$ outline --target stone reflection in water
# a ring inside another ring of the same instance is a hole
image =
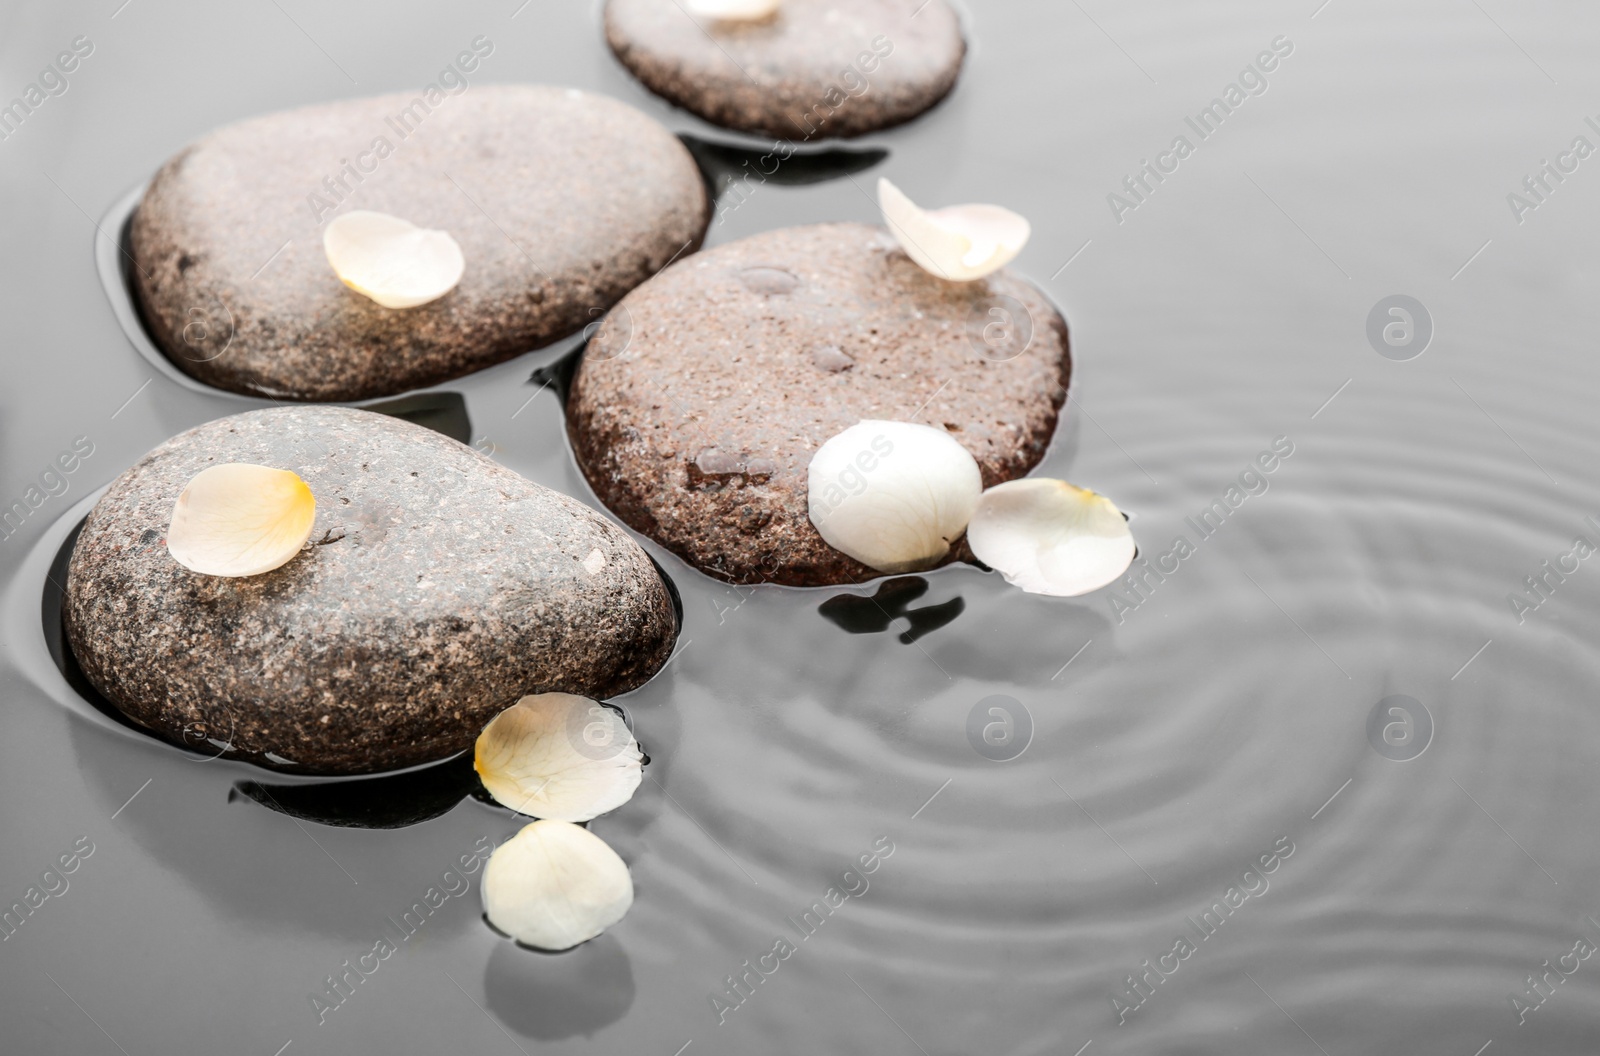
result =
[[[499,945],[491,957],[484,978],[487,1008],[504,1025],[522,1036],[547,1041],[592,1034],[624,1017],[636,996],[630,961],[615,935],[602,935],[567,952],[552,954],[537,952],[506,942]]]
[[[805,152],[791,151],[786,155],[767,146],[752,148],[735,143],[714,141],[683,133],[679,137],[696,161],[714,192],[719,194],[739,182],[747,186],[770,182],[780,185],[799,186],[822,183],[851,176],[875,167],[888,157],[889,151],[882,148],[849,149],[837,148]]]
[[[458,392],[428,392],[367,405],[366,409],[400,418],[433,430],[465,444],[472,442],[472,428],[464,397]]]
[[[911,626],[898,636],[901,643],[910,644],[955,620],[965,610],[965,600],[959,596],[937,604],[910,610],[909,605],[928,591],[929,583],[924,577],[908,576],[886,580],[871,597],[848,593],[837,595],[823,602],[817,609],[822,616],[851,634],[883,633],[898,619],[906,619]]]

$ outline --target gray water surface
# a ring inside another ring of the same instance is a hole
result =
[[[681,133],[752,146],[650,98],[607,54],[593,7],[576,1],[229,5],[103,0],[94,4],[11,4],[0,15],[0,96],[7,99],[80,34],[95,44],[69,81],[0,146],[0,314],[8,383],[0,390],[1,500],[9,504],[81,436],[94,451],[1,547],[5,735],[0,737],[0,904],[54,889],[0,947],[0,1048],[9,1053],[781,1053],[1592,1055],[1599,1045],[1600,914],[1595,676],[1600,567],[1574,539],[1600,545],[1594,435],[1600,158],[1566,154],[1578,136],[1600,149],[1600,20],[1590,6],[1481,0],[1138,3],[984,0],[968,13],[973,54],[956,94],[925,120],[851,145],[890,151],[875,168],[820,183],[759,186],[712,228],[711,245],[792,223],[877,219],[870,189],[881,173],[929,205],[996,200],[1031,218],[1036,234],[1017,266],[1067,311],[1076,358],[1073,396],[1043,473],[1097,489],[1128,511],[1152,573],[1140,584],[1067,601],[1024,596],[974,568],[938,571],[910,609],[963,601],[960,616],[907,645],[901,632],[850,634],[816,610],[839,591],[728,588],[651,548],[682,591],[686,626],[672,665],[623,704],[653,761],[636,799],[592,826],[632,865],[638,901],[604,937],[562,957],[525,952],[491,932],[460,860],[519,827],[508,812],[468,797],[435,819],[395,830],[335,827],[269,810],[234,785],[275,779],[248,765],[175,749],[116,724],[73,693],[49,658],[40,615],[50,561],[101,487],[168,435],[260,402],[179,384],[137,353],[99,280],[102,218],[184,144],[220,123],[304,103],[423,86],[478,34],[495,42],[478,80],[565,83],[631,101]],[[527,383],[571,342],[439,388],[464,396],[475,444],[530,478],[593,501],[567,450],[556,391]],[[1292,48],[1202,140],[1188,123],[1279,38]],[[320,1022],[310,998],[383,937],[400,947]],[[1123,184],[1181,135],[1193,149],[1139,202]],[[1577,165],[1525,209],[1509,198],[1545,163]],[[782,938],[794,947],[769,976],[727,988]],[[1412,297],[1410,345],[1386,303]]]

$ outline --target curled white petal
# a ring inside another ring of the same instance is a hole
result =
[[[782,0],[685,0],[690,14],[700,17],[732,21],[761,21],[772,17],[780,9]]]
[[[582,823],[616,808],[630,799],[642,781],[643,755],[621,715],[587,698],[560,692],[526,696],[492,720],[477,738],[474,764],[483,784],[495,800],[517,812],[548,819]]]
[[[985,491],[968,528],[968,542],[976,558],[1000,572],[1007,581],[1031,593],[1068,597],[1089,593],[1114,581],[1128,569],[1137,550],[1125,517],[1108,498],[1059,480],[1029,477],[1000,484]]]
[[[627,865],[603,840],[577,825],[562,821],[541,820],[531,823],[491,853],[482,881],[482,892],[489,923],[519,941],[544,950],[565,950],[594,937],[624,917],[633,900],[633,887]]]
[[[808,504],[811,521],[828,544],[878,571],[897,573],[927,569],[945,557],[970,520],[982,492],[981,472],[973,456],[944,430],[915,423],[866,420],[830,438],[813,456],[808,469]]]
[[[301,549],[311,534],[315,516],[315,499],[309,487],[295,472],[246,463],[228,463],[207,468],[189,481],[175,503],[167,535],[167,549],[176,562],[194,572],[221,577],[244,577],[265,573],[288,563]]]
[[[953,282],[969,282],[986,277],[1015,259],[1030,238],[1031,226],[1025,218],[999,206],[983,204],[961,205],[933,211],[923,210],[886,178],[879,181],[879,204],[888,226],[906,253],[923,269],[936,276]]]
[[[411,308],[445,297],[460,281],[466,264],[460,247],[448,232],[421,228],[400,217],[374,211],[358,210],[337,216],[326,225],[323,238],[325,254],[334,271],[346,285],[386,308]]]

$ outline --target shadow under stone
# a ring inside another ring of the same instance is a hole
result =
[[[229,802],[246,798],[292,818],[333,826],[375,829],[396,829],[420,823],[444,815],[480,786],[470,753],[464,753],[442,763],[394,775],[360,779],[294,784],[269,784],[253,781],[238,781],[229,792]]]
[[[804,186],[840,179],[873,168],[888,158],[890,151],[881,148],[834,149],[798,151],[791,142],[787,144],[788,156],[783,156],[783,141],[771,147],[747,147],[732,143],[718,142],[685,133],[678,135],[699,166],[715,198],[730,185],[746,177],[783,186]]]
[[[463,395],[455,392],[430,392],[362,405],[362,409],[390,415],[425,427],[465,444],[471,444],[472,430]]]

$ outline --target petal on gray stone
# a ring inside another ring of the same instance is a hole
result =
[[[710,220],[703,178],[684,145],[657,122],[628,106],[592,93],[550,87],[477,85],[427,106],[412,93],[322,104],[251,119],[213,132],[171,158],[154,179],[134,215],[131,234],[134,289],[154,341],[180,369],[207,384],[242,393],[311,401],[361,400],[421,388],[504,361],[578,331],[672,259],[693,251]],[[321,233],[328,218],[355,209],[389,213],[419,226],[447,231],[463,250],[467,267],[459,285],[438,301],[410,309],[386,309],[342,284],[325,257]]]
[[[619,307],[633,323],[632,341],[615,355],[582,355],[567,400],[568,430],[579,466],[602,501],[623,521],[713,576],[737,582],[810,586],[863,582],[882,574],[828,546],[808,512],[808,469],[814,453],[831,437],[865,419],[912,421],[943,429],[977,459],[985,487],[1025,475],[1042,460],[1054,435],[1071,373],[1067,323],[1042,291],[1008,269],[970,283],[943,282],[914,264],[884,228],[855,224],[827,224],[776,230],[716,247],[675,264],[628,296]],[[839,486],[856,490],[862,483],[852,475]],[[968,557],[959,545],[949,559]]]
[[[525,694],[558,691],[604,699],[640,686],[667,662],[678,628],[670,589],[647,555],[621,528],[572,498],[542,487],[454,440],[385,415],[343,408],[289,407],[249,412],[207,423],[159,446],[114,482],[86,520],[70,561],[65,611],[71,647],[90,681],[133,720],[175,741],[197,726],[224,732],[235,751],[321,773],[371,773],[437,760],[471,747],[482,725]],[[190,573],[170,558],[164,545],[140,545],[147,532],[165,533],[175,499],[190,478],[211,464],[245,461],[295,470],[317,495],[317,518],[308,549],[272,572],[242,580]]]

